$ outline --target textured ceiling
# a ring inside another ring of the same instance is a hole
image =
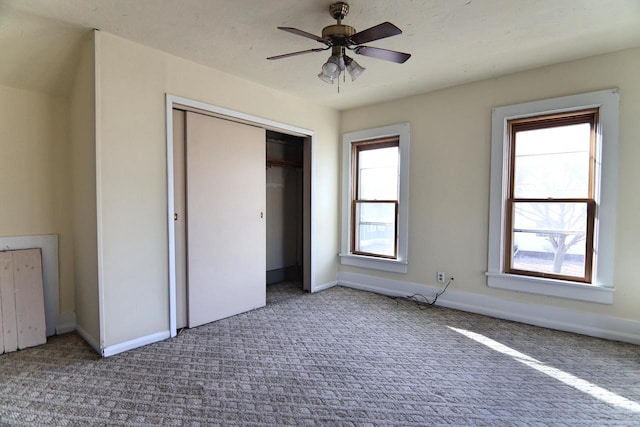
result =
[[[273,61],[264,59],[268,56],[324,46],[315,41],[277,30],[276,26],[292,26],[319,36],[323,27],[335,23],[328,12],[329,0],[57,0],[0,0],[0,83],[63,95],[68,92],[79,39],[88,29],[97,28],[131,40],[327,106],[343,109],[424,92],[468,82],[640,45],[640,0],[401,0],[350,0],[351,11],[343,22],[361,30],[388,20],[405,31],[401,35],[373,42],[367,45],[411,53],[409,61],[402,65],[361,56],[354,58],[367,69],[357,82],[346,81],[338,87],[325,84],[316,77],[329,52],[314,53]]]

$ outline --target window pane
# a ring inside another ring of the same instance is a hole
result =
[[[395,235],[396,225],[396,203],[356,203],[356,228],[355,251],[394,257],[396,241]]]
[[[514,206],[513,225],[512,269],[523,270],[544,273],[580,277],[584,277],[585,271],[585,259],[587,212],[587,202],[559,203],[547,202],[521,203],[515,202]]]
[[[590,137],[591,127],[589,123],[575,125],[559,126],[541,129],[522,131],[517,132],[515,146],[515,173],[514,198],[589,198]]]
[[[398,190],[398,164],[399,158],[398,151],[398,147],[383,148],[359,151],[359,159],[358,163],[359,171],[359,191],[358,198],[361,200],[397,200]]]

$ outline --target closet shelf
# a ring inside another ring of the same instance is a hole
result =
[[[302,168],[303,166],[301,162],[300,162],[288,160],[278,159],[267,159],[267,163],[266,161],[268,167],[281,167]]]

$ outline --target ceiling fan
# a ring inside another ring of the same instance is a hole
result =
[[[337,24],[324,27],[322,31],[322,37],[291,27],[278,27],[278,29],[314,40],[326,45],[326,47],[310,49],[269,57],[268,60],[275,60],[308,53],[324,51],[330,49],[332,50],[332,55],[322,67],[322,71],[317,75],[320,79],[330,84],[339,79],[340,74],[346,69],[350,75],[353,82],[366,70],[345,54],[347,50],[352,51],[357,54],[398,63],[404,63],[410,58],[411,54],[362,45],[365,43],[397,35],[403,33],[400,29],[389,22],[385,22],[357,33],[354,27],[342,24],[342,21],[349,11],[349,5],[345,2],[337,2],[330,5],[329,10],[332,17],[337,20]]]

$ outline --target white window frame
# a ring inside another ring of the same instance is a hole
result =
[[[492,114],[489,246],[487,282],[489,287],[606,304],[613,303],[614,283],[613,285],[617,184],[619,89],[606,90],[494,108]],[[504,273],[505,214],[504,209],[507,195],[508,173],[509,138],[507,120],[564,112],[582,110],[595,107],[599,108],[599,123],[596,138],[595,200],[597,204],[594,248],[593,283],[586,284],[569,281]]]
[[[376,128],[345,133],[343,139],[342,198],[342,230],[340,259],[342,264],[352,266],[401,273],[407,273],[408,253],[409,169],[410,127],[409,123],[403,123]],[[352,235],[351,231],[353,218],[351,206],[353,183],[351,174],[352,154],[352,143],[389,137],[398,136],[399,140],[399,150],[400,160],[399,164],[398,227],[398,250],[396,259],[391,259],[353,254],[351,250],[351,243]]]

